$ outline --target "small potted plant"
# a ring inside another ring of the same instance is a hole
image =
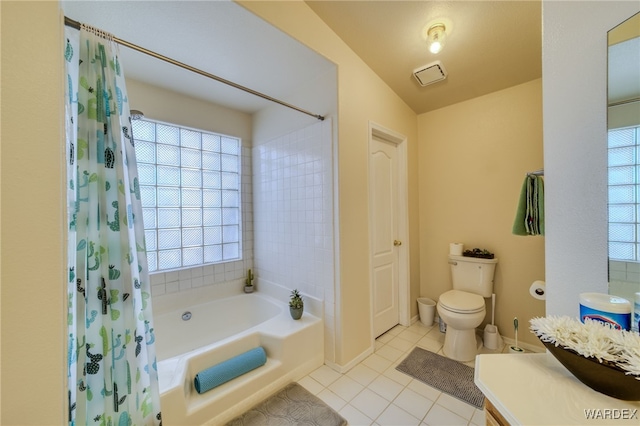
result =
[[[291,317],[295,320],[300,319],[302,315],[304,306],[304,302],[298,290],[294,288],[291,293],[289,304]]]
[[[254,276],[251,269],[249,269],[248,272],[247,277],[245,280],[244,292],[247,293],[252,293],[254,290],[253,282],[254,278]]]

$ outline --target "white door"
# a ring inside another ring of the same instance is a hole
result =
[[[398,164],[397,145],[377,138],[372,137],[370,147],[370,184],[371,252],[372,301],[373,309],[373,327],[374,337],[379,336],[399,323],[399,280],[398,253],[401,243],[398,239]]]

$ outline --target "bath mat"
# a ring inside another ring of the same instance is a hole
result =
[[[245,413],[229,422],[226,426],[259,426],[274,425],[283,426],[290,425],[347,426],[347,421],[321,400],[296,383],[291,383],[276,394],[255,406]]]
[[[423,349],[416,346],[412,351],[396,368],[398,370],[463,401],[482,409],[484,401],[484,396],[474,383],[474,369],[461,363]]]

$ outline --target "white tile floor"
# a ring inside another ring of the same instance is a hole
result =
[[[375,352],[345,374],[341,374],[326,366],[322,366],[300,380],[300,384],[317,396],[338,412],[353,426],[367,425],[388,426],[421,425],[485,425],[484,412],[403,373],[394,369],[409,353],[416,346],[441,354],[445,335],[440,333],[437,324],[431,327],[427,327],[418,321],[409,327],[397,326],[379,337],[375,343]],[[496,353],[500,350],[491,351],[484,348],[480,353]],[[474,361],[466,364],[474,368]]]

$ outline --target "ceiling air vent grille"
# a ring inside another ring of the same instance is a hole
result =
[[[443,80],[447,78],[447,73],[440,61],[435,61],[435,62],[422,66],[414,70],[413,74],[416,79],[421,86],[426,86]]]

